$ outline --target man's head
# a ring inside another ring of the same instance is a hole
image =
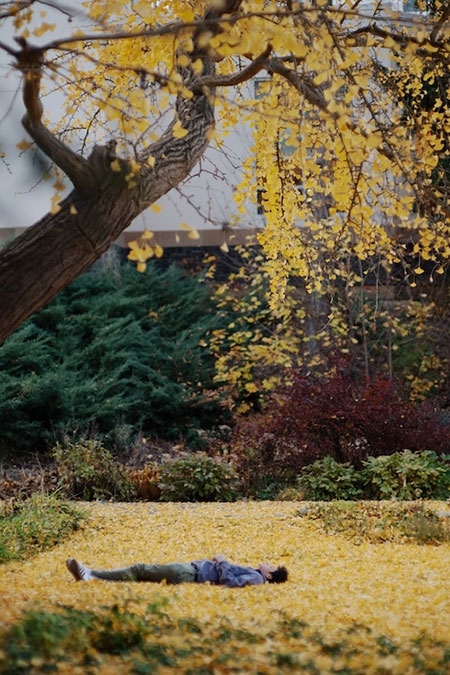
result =
[[[269,583],[283,583],[287,581],[288,577],[288,572],[285,566],[277,566],[267,563],[261,563],[258,568],[265,578]]]

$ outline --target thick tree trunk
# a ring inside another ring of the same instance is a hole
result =
[[[206,128],[211,126],[212,114],[211,109],[206,117],[208,124],[203,120],[193,137],[181,141],[176,139],[168,140],[159,149],[163,156],[160,163],[155,164],[155,168],[140,176],[138,186],[129,189],[122,176],[113,173],[109,167],[105,171],[106,185],[87,194],[74,190],[61,204],[61,210],[54,215],[48,214],[0,251],[0,343],[26,319],[49,301],[104,253],[111,244],[139,213],[186,177],[207,146]]]
[[[21,323],[45,304],[103,254],[110,245],[138,214],[184,179],[202,155],[208,144],[207,133],[214,124],[213,102],[210,93],[198,93],[192,100],[179,102],[177,114],[188,134],[182,139],[173,138],[172,127],[147,151],[155,160],[154,168],[150,168],[143,157],[143,167],[138,175],[134,177],[135,187],[129,187],[125,177],[130,170],[127,162],[117,159],[110,147],[96,147],[84,165],[81,183],[61,204],[61,210],[55,214],[48,214],[0,251],[0,343],[15,330]],[[111,164],[116,158],[119,163],[121,171],[112,170]]]
[[[190,106],[189,119],[190,134],[182,139],[174,139],[169,132],[152,148],[156,166],[144,170],[136,177],[137,185],[129,189],[124,176],[129,169],[124,162],[121,174],[111,170],[109,151],[105,148],[96,148],[95,166],[97,187],[86,193],[75,189],[61,204],[61,210],[54,215],[48,214],[0,251],[0,343],[26,319],[49,301],[104,253],[110,245],[138,214],[184,179],[202,155],[208,144],[207,131],[214,123],[213,108],[206,96]],[[98,158],[99,153],[109,158],[102,168]]]
[[[120,232],[130,224],[132,211],[129,201],[129,195],[123,190],[119,195],[110,190],[99,194],[94,203],[82,205],[78,215],[70,215],[73,199],[66,199],[60,211],[55,215],[48,214],[9,245],[0,255],[0,341],[2,341],[27,318],[50,300],[61,290],[102,255]]]

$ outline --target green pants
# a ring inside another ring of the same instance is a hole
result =
[[[111,570],[92,570],[92,575],[96,578],[111,581],[131,581],[160,582],[164,580],[169,584],[192,583],[196,581],[196,570],[192,564],[175,563],[163,564],[148,564],[138,563],[128,567]]]

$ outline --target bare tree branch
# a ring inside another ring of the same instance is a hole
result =
[[[42,122],[43,108],[40,98],[40,86],[43,64],[43,49],[30,47],[26,41],[18,39],[21,49],[14,54],[17,61],[17,67],[23,72],[23,97],[26,113],[22,119],[22,124],[41,150],[60,167],[69,178],[77,189],[83,192],[92,188],[95,184],[95,177],[92,173],[86,160],[75,153],[48,130]]]
[[[435,29],[431,31],[429,37],[420,39],[412,32],[408,34],[385,29],[372,22],[348,33],[348,38],[357,38],[363,35],[372,35],[384,39],[391,39],[400,47],[404,48],[411,44],[417,46],[416,53],[420,56],[425,57],[430,55],[430,51],[426,48],[430,46],[433,50],[433,61],[440,61],[446,65],[450,65],[450,57],[448,49],[448,43],[443,39],[441,40],[437,38],[437,31],[435,34]]]
[[[269,44],[265,50],[260,55],[253,59],[249,65],[239,71],[228,75],[224,75],[204,77],[200,80],[203,86],[214,87],[222,87],[235,86],[247,81],[253,77],[259,72],[267,67],[268,63],[268,58],[272,50],[272,46]]]
[[[311,80],[303,74],[301,77],[298,71],[287,67],[280,59],[274,58],[267,60],[266,69],[269,73],[276,73],[285,79],[300,92],[299,93],[315,107],[330,114],[328,110],[328,105],[326,100],[319,88],[315,86]]]

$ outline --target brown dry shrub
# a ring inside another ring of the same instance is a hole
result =
[[[160,476],[160,465],[153,463],[140,468],[131,468],[129,467],[126,469],[128,477],[135,487],[138,499],[149,501],[158,501],[161,495],[161,490],[158,484]]]

